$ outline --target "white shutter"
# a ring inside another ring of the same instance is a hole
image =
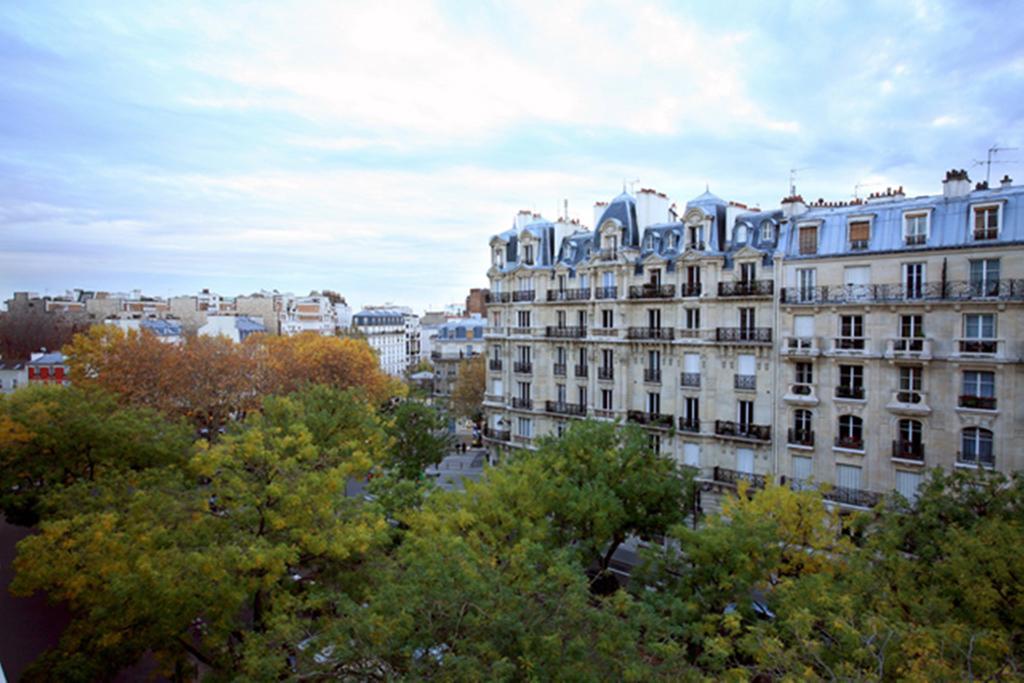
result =
[[[684,372],[688,373],[699,374],[700,372],[700,355],[695,353],[687,353],[684,357]]]
[[[862,470],[859,466],[843,465],[836,464],[836,485],[843,488],[854,489],[861,489],[861,474]]]
[[[792,456],[792,475],[794,479],[805,481],[809,479],[813,476],[813,461],[811,457],[797,456]]]
[[[849,266],[844,269],[845,285],[866,285],[870,283],[870,266]]]
[[[737,471],[752,474],[754,473],[754,454],[752,449],[740,448],[737,451]]]
[[[806,315],[794,316],[794,336],[796,337],[803,338],[812,337],[814,330],[814,316]]]
[[[748,376],[756,374],[756,370],[755,355],[743,354],[738,356],[738,367],[737,374]]]
[[[895,475],[896,490],[903,496],[912,502],[916,500],[918,488],[922,482],[922,477],[921,473],[908,471],[896,470]]]
[[[503,379],[495,379],[493,382],[493,394],[496,396],[501,396],[504,394],[503,389]]]
[[[684,443],[683,461],[685,465],[696,467],[700,467],[700,448],[699,444],[693,443]]]

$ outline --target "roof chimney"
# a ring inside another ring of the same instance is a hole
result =
[[[801,215],[807,211],[807,207],[801,195],[792,195],[783,199],[781,202],[783,213],[786,218],[790,218]]]
[[[952,169],[947,171],[945,179],[943,182],[943,196],[948,199],[967,196],[971,191],[970,179],[966,170],[962,169]]]
[[[1001,180],[1001,188],[1008,188],[1012,186],[1012,179],[1006,173]]]

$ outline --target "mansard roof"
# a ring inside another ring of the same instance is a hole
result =
[[[616,220],[622,226],[621,247],[634,247],[638,246],[640,238],[636,212],[636,199],[630,194],[623,192],[611,201],[605,209],[596,224],[594,233],[595,249],[600,247],[599,242],[599,231],[602,225],[610,219]]]

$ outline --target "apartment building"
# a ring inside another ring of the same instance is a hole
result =
[[[440,397],[450,396],[457,380],[462,361],[481,355],[484,351],[484,333],[487,320],[477,314],[464,318],[451,319],[431,330],[431,358],[434,368],[434,395]]]
[[[364,335],[368,343],[377,353],[381,369],[386,373],[393,376],[401,376],[408,366],[406,336],[406,311],[389,308],[366,308],[353,316],[353,328]]]
[[[788,197],[777,210],[761,211],[705,193],[688,202],[680,215],[665,195],[648,189],[595,206],[595,231],[529,216],[491,239],[486,437],[496,457],[511,448],[530,448],[538,435],[561,432],[570,420],[585,417],[637,423],[648,429],[652,445],[697,469],[708,500],[745,478],[758,487],[767,479],[801,485],[810,480],[832,484],[831,499],[842,505],[865,507],[893,488],[911,497],[927,467],[992,467],[1007,472],[1024,468],[1024,455],[1008,445],[1024,435],[1022,344],[1024,337],[1024,190],[1006,178],[998,187],[972,186],[965,172],[950,172],[940,195],[910,198],[895,190],[850,203],[806,203],[798,196]]]

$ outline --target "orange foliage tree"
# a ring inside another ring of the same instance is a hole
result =
[[[124,331],[111,326],[96,325],[86,333],[77,335],[65,349],[72,383],[83,386],[98,386],[117,394],[128,404],[150,407],[168,414],[187,417],[202,433],[214,435],[228,422],[258,408],[266,395],[289,393],[307,384],[324,384],[342,389],[361,388],[369,400],[378,403],[402,392],[402,387],[379,370],[376,355],[364,341],[304,334],[293,337],[273,337],[255,334],[239,345],[224,337],[189,336],[179,345],[167,344],[148,332]]]

